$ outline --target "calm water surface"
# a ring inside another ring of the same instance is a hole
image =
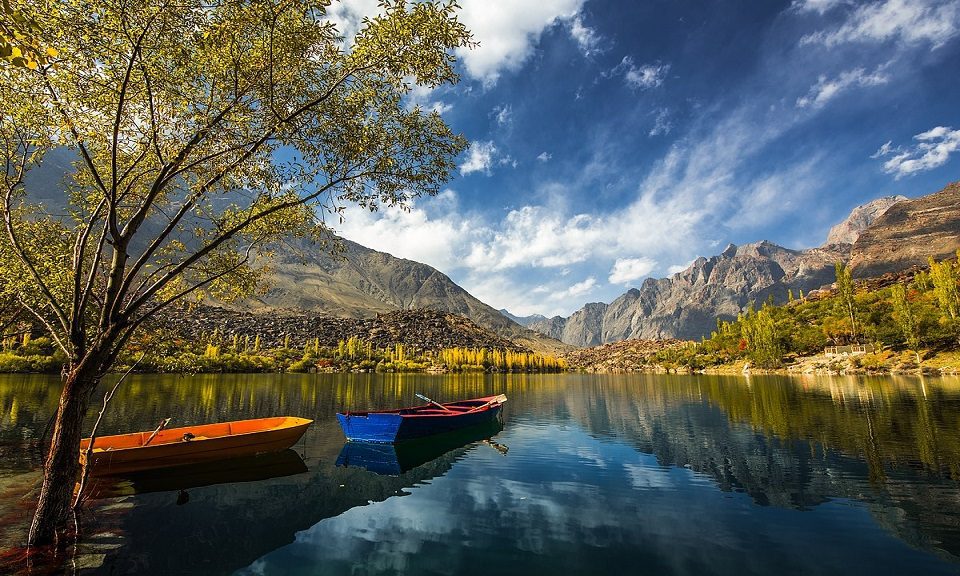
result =
[[[293,452],[174,474],[164,473],[96,486],[99,497],[83,516],[83,541],[65,567],[84,574],[594,574],[611,570],[627,574],[960,574],[960,380],[681,376],[643,375],[629,376],[219,375],[215,376],[138,376],[123,384],[103,424],[104,433],[152,429],[161,418],[173,416],[176,425],[276,415],[303,416],[317,420]],[[344,408],[385,408],[416,404],[415,391],[442,400],[506,392],[504,427],[374,454],[346,450],[333,413]],[[21,497],[38,479],[35,445],[56,405],[57,381],[46,377],[2,376],[0,380],[0,549],[21,542],[28,512]]]

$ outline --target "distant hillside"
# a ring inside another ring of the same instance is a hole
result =
[[[915,265],[925,265],[929,257],[941,259],[954,255],[960,244],[960,181],[949,185],[939,192],[911,200],[896,203],[860,234],[852,248],[850,263],[854,276],[864,278],[905,269]]]
[[[899,196],[881,198],[855,208],[848,218],[831,229],[826,243],[821,247],[802,250],[791,250],[766,241],[736,246],[731,244],[719,255],[695,260],[687,269],[669,278],[647,280],[638,288],[631,289],[610,303],[590,303],[567,318],[557,317],[531,322],[531,328],[575,346],[591,346],[623,340],[668,338],[697,339],[715,329],[717,318],[733,319],[752,302],[761,303],[772,297],[777,304],[786,301],[790,290],[796,295],[833,283],[835,262],[849,262],[856,276],[862,278],[903,270],[926,261],[929,256],[944,258],[960,248],[960,183],[954,183],[937,193],[912,200]]]
[[[528,327],[534,323],[543,321],[548,319],[546,317],[540,314],[535,314],[527,316],[517,316],[504,309],[500,309],[499,312],[509,319],[523,326]]]
[[[354,318],[371,318],[377,314],[400,310],[429,309],[461,315],[498,335],[537,352],[558,353],[570,347],[537,332],[525,328],[476,298],[439,271],[425,264],[399,258],[364,247],[348,240],[341,240],[344,251],[337,254],[309,242],[292,243],[288,249],[278,252],[276,258],[269,262],[269,271],[265,280],[266,293],[242,304],[243,308],[253,312],[284,310]]]

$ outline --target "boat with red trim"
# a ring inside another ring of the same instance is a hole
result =
[[[348,441],[384,443],[394,443],[409,439],[433,435],[487,423],[501,417],[502,406],[508,400],[504,394],[440,404],[421,395],[416,395],[429,403],[418,406],[391,410],[369,411],[350,411],[337,413],[338,420]]]

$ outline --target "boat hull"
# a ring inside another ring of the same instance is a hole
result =
[[[502,396],[497,396],[444,404],[456,412],[447,412],[429,405],[392,411],[366,412],[346,412],[337,414],[338,421],[348,441],[357,442],[392,443],[444,433],[497,421],[501,416],[502,406],[506,398]],[[484,406],[488,402],[494,403]]]
[[[145,445],[151,433],[145,432],[112,436],[97,437],[92,456],[91,473],[95,475],[113,475],[142,470],[172,467],[280,451],[288,449],[300,439],[313,420],[289,417],[277,417],[166,429],[161,431],[149,444]],[[80,454],[81,463],[86,462],[86,449],[90,439],[81,441]],[[188,441],[183,440],[185,434],[191,434],[194,438]]]

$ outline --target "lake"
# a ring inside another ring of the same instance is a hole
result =
[[[670,375],[139,375],[124,381],[101,426],[103,434],[153,429],[162,418],[172,417],[171,426],[276,415],[296,415],[316,420],[292,451],[180,473],[163,472],[120,483],[96,483],[94,499],[81,519],[83,540],[65,561],[66,569],[84,574],[352,574],[598,574],[871,574],[960,574],[960,379],[951,379]],[[373,453],[346,444],[333,414],[340,409],[389,408],[417,404],[416,391],[443,401],[505,392],[504,427]],[[22,542],[28,512],[21,496],[39,478],[36,443],[57,403],[58,379],[44,376],[0,375],[0,549]]]

